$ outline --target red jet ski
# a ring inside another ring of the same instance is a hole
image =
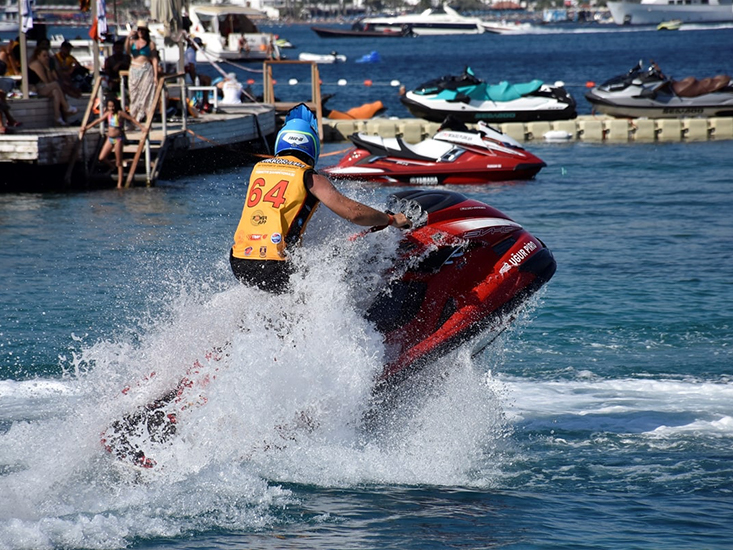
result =
[[[415,144],[409,144],[400,138],[383,138],[360,133],[353,134],[349,138],[356,147],[347,153],[337,165],[320,170],[334,178],[371,181],[385,184],[418,185],[476,184],[503,181],[532,179],[546,164],[541,159],[524,149],[517,141],[482,122],[478,122],[476,131],[470,130],[461,122],[449,117],[434,136]]]
[[[383,336],[387,352],[385,368],[375,386],[375,395],[384,395],[384,389],[402,387],[409,375],[474,338],[486,342],[492,340],[513,319],[512,312],[554,275],[556,263],[549,249],[520,225],[493,207],[455,192],[417,189],[392,194],[387,210],[393,213],[402,212],[413,221],[413,228],[405,233],[398,251],[398,259],[383,277],[384,284],[366,304],[366,316]],[[102,435],[102,443],[107,451],[125,464],[144,469],[154,468],[157,463],[149,454],[158,445],[170,441],[192,410],[207,405],[207,387],[215,382],[227,353],[226,345],[209,352],[185,371],[177,387],[144,406],[140,406],[109,426]],[[282,441],[268,442],[268,448],[277,448],[296,438],[299,431],[313,429],[318,421],[303,415],[296,423],[276,427]],[[136,388],[122,390],[125,395]]]
[[[458,193],[440,190],[410,190],[393,194],[388,210],[403,212],[413,220],[414,228],[406,234],[401,247],[401,257],[393,269],[394,278],[380,293],[368,309],[367,316],[384,336],[389,357],[381,378],[389,384],[404,379],[406,374],[456,348],[470,339],[486,332],[500,331],[512,312],[552,277],[557,265],[549,249],[520,225],[493,207]],[[399,264],[410,265],[405,271]]]

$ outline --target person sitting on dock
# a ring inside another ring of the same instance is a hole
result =
[[[78,112],[75,106],[70,106],[58,81],[55,79],[54,74],[50,68],[50,53],[48,49],[41,47],[36,47],[30,61],[28,66],[29,70],[28,75],[30,85],[35,87],[38,96],[51,98],[54,112],[54,122],[60,126],[67,126],[68,122],[64,117]]]
[[[235,73],[228,73],[223,81],[216,85],[222,89],[223,97],[221,103],[224,105],[238,105],[242,103],[241,97],[242,95],[243,89],[242,85],[238,81]]]
[[[196,56],[197,50],[201,50],[204,46],[201,38],[197,37],[193,38],[187,37],[186,41],[188,45],[184,55],[185,64],[184,69],[185,73],[189,75],[192,84],[196,86],[211,86],[213,80],[207,75],[197,73],[196,66]],[[201,110],[207,112],[211,112],[211,107],[209,103],[209,92],[205,90],[201,91],[202,103]]]
[[[21,126],[21,122],[17,121],[10,113],[10,107],[6,99],[6,93],[4,90],[0,90],[0,134],[5,134],[8,127],[13,128]],[[5,125],[3,121],[4,116],[7,120],[7,125]]]
[[[120,39],[114,42],[112,49],[112,54],[105,59],[103,71],[107,79],[107,88],[111,93],[119,94],[121,81],[120,78],[120,71],[124,71],[130,69],[131,56],[125,52],[125,39]]]
[[[117,188],[122,188],[123,180],[123,147],[125,139],[124,128],[126,120],[135,125],[139,130],[143,130],[142,125],[122,109],[120,102],[117,98],[108,98],[106,102],[106,106],[105,110],[99,118],[86,125],[81,131],[84,132],[99,124],[107,122],[107,136],[99,155],[99,161],[112,164],[106,159],[110,152],[114,151],[115,157],[115,165],[117,169]]]
[[[79,64],[78,60],[71,54],[72,44],[65,40],[61,45],[59,50],[54,56],[54,64],[56,72],[58,76],[58,80],[65,94],[71,97],[80,98],[82,94],[82,90],[75,84],[74,80],[78,77],[82,77],[90,72],[87,69]]]
[[[0,60],[5,66],[5,76],[21,76],[20,59],[20,47],[18,41],[10,39],[8,44],[0,47]]]
[[[252,170],[242,215],[234,236],[234,244],[230,251],[230,262],[233,273],[243,283],[276,294],[287,292],[293,267],[288,258],[288,250],[298,244],[313,213],[320,202],[341,217],[357,225],[408,228],[411,224],[404,214],[387,214],[342,195],[325,176],[317,173],[314,168],[320,152],[317,121],[315,115],[306,105],[301,103],[289,111],[284,125],[277,135],[275,145],[275,157],[258,162]]]

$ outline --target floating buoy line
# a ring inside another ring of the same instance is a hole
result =
[[[403,84],[398,80],[392,80],[388,82],[377,82],[367,79],[362,82],[361,84],[367,87],[378,86],[399,87]],[[340,79],[335,82],[328,82],[320,81],[320,86],[348,86],[354,84],[344,79]],[[286,83],[291,86],[306,85],[310,86],[311,82],[302,82],[295,78],[291,78]],[[249,85],[258,84],[255,79],[250,78],[245,82]],[[273,86],[278,84],[277,80],[272,79]]]

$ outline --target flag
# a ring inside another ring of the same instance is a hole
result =
[[[107,23],[106,18],[106,0],[97,0],[97,10],[98,32],[101,35],[105,35],[108,31]]]
[[[21,24],[21,32],[26,33],[33,28],[33,15],[31,3],[31,0],[21,0],[20,6]]]
[[[90,39],[97,41],[102,41],[105,34],[107,33],[108,29],[106,19],[106,5],[105,0],[97,0],[97,16],[93,23],[89,33]]]

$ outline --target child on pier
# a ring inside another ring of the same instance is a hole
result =
[[[115,159],[115,164],[117,168],[118,175],[117,188],[122,188],[123,174],[123,161],[122,156],[125,137],[124,131],[125,121],[129,121],[142,130],[141,124],[122,109],[119,100],[115,98],[111,98],[106,100],[106,106],[105,110],[99,118],[82,128],[82,133],[105,121],[107,122],[107,136],[99,156],[99,161],[113,165],[106,159],[110,152],[114,149]]]

